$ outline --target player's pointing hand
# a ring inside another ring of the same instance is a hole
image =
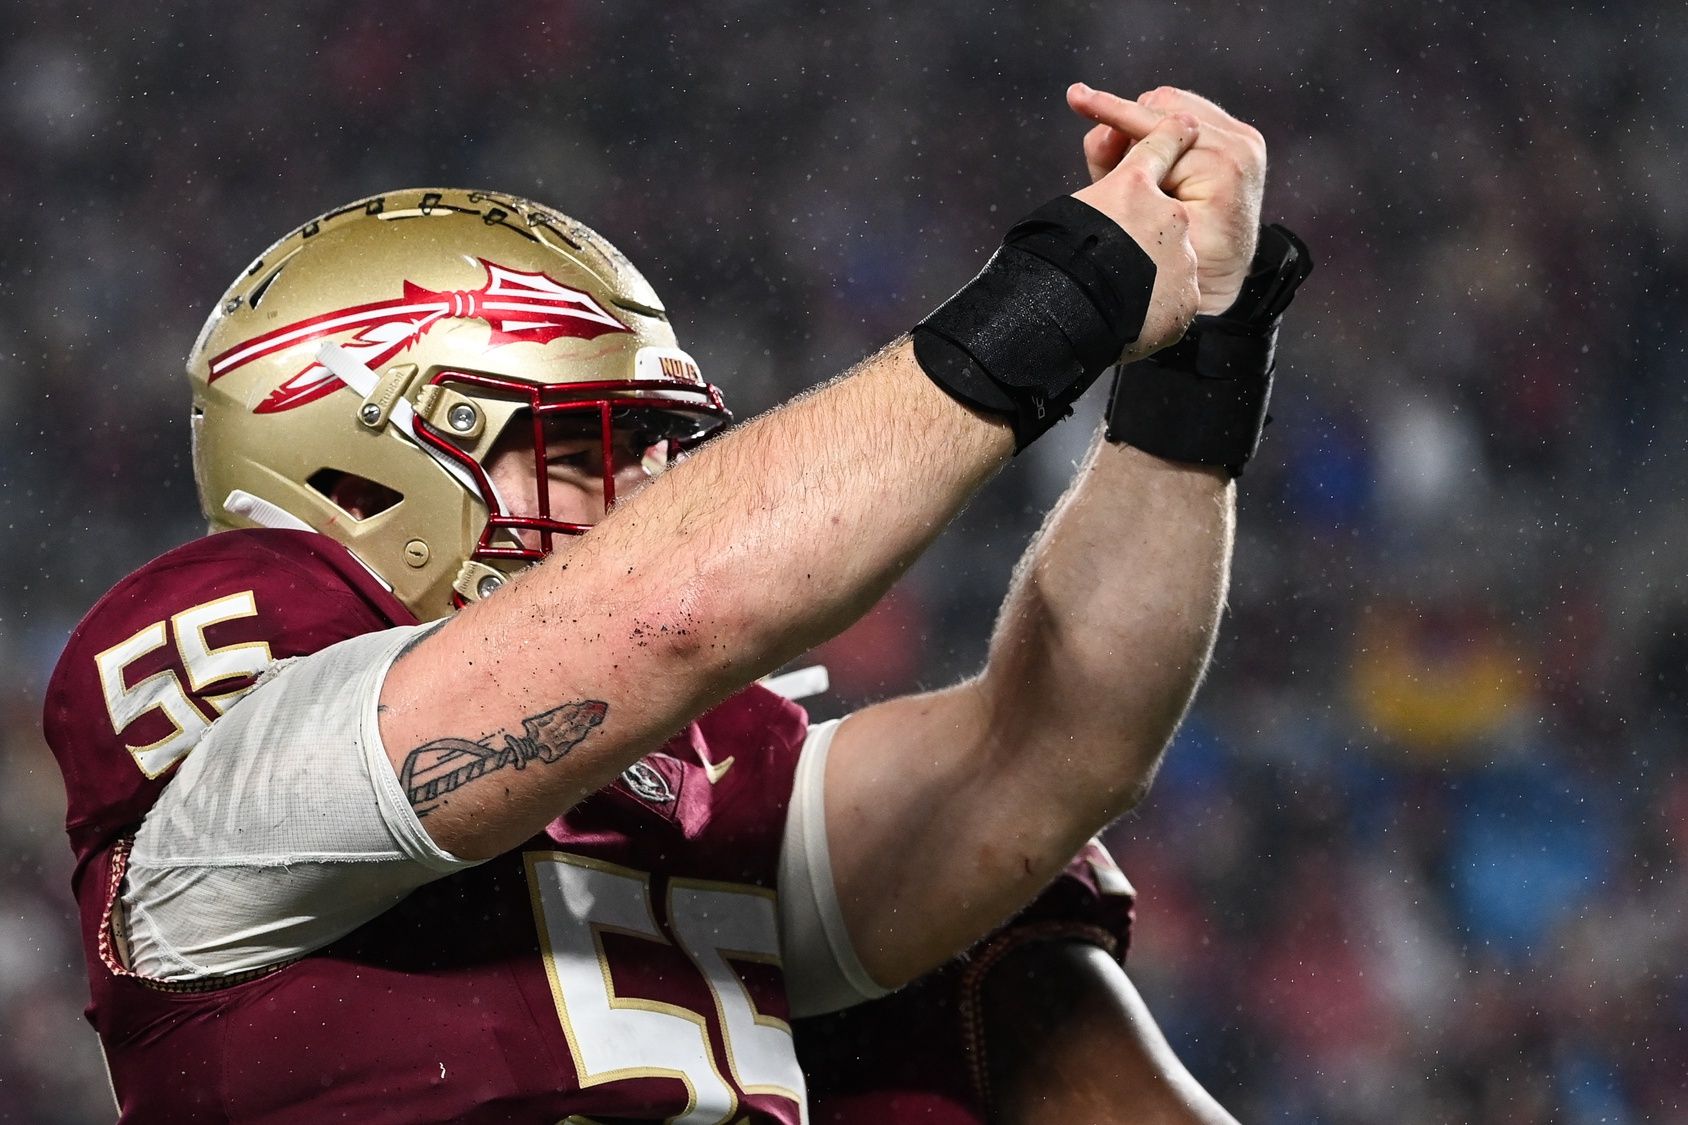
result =
[[[1113,218],[1153,260],[1157,271],[1150,307],[1140,336],[1127,352],[1126,360],[1140,359],[1179,340],[1198,309],[1197,257],[1189,236],[1190,221],[1184,205],[1161,189],[1178,160],[1193,146],[1201,130],[1196,118],[1184,113],[1173,113],[1157,119],[1152,126],[1108,172],[1091,185],[1074,193],[1074,197]]]

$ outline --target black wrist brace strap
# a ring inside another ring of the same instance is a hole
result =
[[[1061,197],[1036,209],[1009,230],[1003,244],[979,275],[916,326],[912,334],[916,359],[928,377],[955,399],[982,412],[1006,416],[1014,429],[1017,452],[1072,411],[1072,404],[1142,331],[1155,277],[1155,263],[1110,217],[1071,197]]]
[[[1276,341],[1282,314],[1313,265],[1306,246],[1289,230],[1276,224],[1262,228],[1249,274],[1232,306],[1219,316],[1198,316],[1180,342],[1118,372],[1108,406],[1106,436],[1166,459],[1222,467],[1235,478],[1256,451],[1265,425],[1275,366]]]

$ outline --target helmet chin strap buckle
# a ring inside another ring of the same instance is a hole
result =
[[[453,590],[467,602],[483,599],[501,587],[508,580],[505,574],[485,564],[472,560],[466,560],[452,583]]]
[[[430,384],[420,391],[416,400],[415,413],[436,429],[445,433],[461,444],[471,443],[480,437],[485,427],[485,416],[480,406],[471,397],[437,384]]]
[[[357,411],[358,420],[369,429],[380,431],[392,419],[409,435],[410,412],[407,403],[400,409],[405,394],[421,370],[416,364],[401,364],[389,367],[383,375],[378,375],[349,350],[331,341],[324,341],[317,351],[316,360],[337,378],[361,396],[363,400]]]
[[[477,490],[476,480],[465,469],[418,439],[415,432],[416,413],[409,401],[403,397],[419,372],[417,365],[403,364],[389,368],[385,377],[381,377],[348,350],[331,341],[324,341],[316,353],[317,361],[355,392],[364,397],[357,414],[361,424],[378,431],[390,422],[406,439],[420,448],[473,495]]]
[[[359,420],[375,430],[386,424],[397,404],[404,401],[407,393],[421,371],[417,364],[399,364],[387,368],[359,408]]]

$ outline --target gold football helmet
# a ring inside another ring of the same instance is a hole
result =
[[[257,525],[318,531],[344,544],[424,621],[491,592],[511,573],[548,553],[554,534],[579,534],[587,528],[550,517],[544,423],[560,415],[590,418],[602,440],[605,505],[614,503],[613,435],[634,434],[639,445],[683,447],[722,427],[730,418],[720,395],[677,344],[663,307],[646,280],[613,246],[576,221],[528,200],[480,191],[414,188],[362,199],[313,219],[272,246],[227,290],[203,328],[187,363],[193,391],[194,465],[201,503],[214,531]],[[496,442],[530,428],[538,477],[537,511],[511,511],[482,467]],[[334,502],[335,486],[349,476],[384,500],[357,515]]]

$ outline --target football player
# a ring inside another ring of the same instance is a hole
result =
[[[1098,182],[1029,214],[978,277],[902,339],[833,383],[694,449],[727,421],[722,399],[676,342],[659,299],[626,259],[584,226],[534,203],[493,193],[418,189],[369,198],[319,217],[272,246],[223,295],[190,355],[196,476],[214,532],[135,571],[96,605],[71,638],[47,691],[45,729],[65,775],[93,1005],[124,1120],[803,1120],[806,1100],[787,1019],[877,997],[951,957],[1030,899],[1097,829],[1138,797],[1205,664],[1226,580],[1234,475],[1258,438],[1195,420],[1201,363],[1146,390],[1119,384],[1104,441],[1020,568],[984,672],[968,683],[810,728],[802,711],[755,681],[863,612],[987,477],[1056,422],[1114,359],[1145,357],[1178,339],[1198,307],[1226,310],[1239,288],[1197,291],[1199,225],[1254,243],[1245,197],[1187,206],[1160,188],[1202,128],[1182,110],[1139,130],[1133,103],[1096,101],[1096,112],[1138,140]],[[1262,396],[1239,386],[1242,415]]]

